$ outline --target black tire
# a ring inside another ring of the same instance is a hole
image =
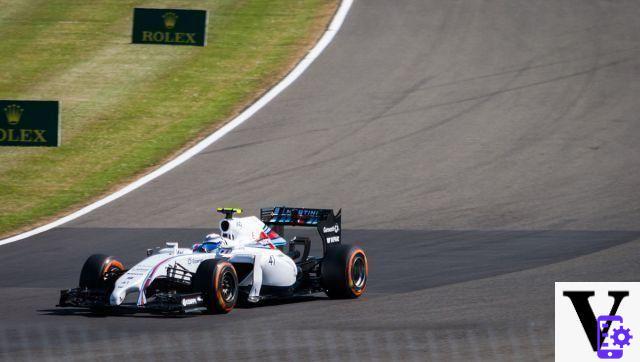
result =
[[[109,293],[113,290],[114,285],[117,278],[124,270],[124,265],[110,256],[99,254],[94,254],[89,257],[84,264],[80,276],[79,287],[83,289],[103,289]]]
[[[199,266],[194,276],[192,283],[194,291],[201,293],[208,312],[216,314],[224,314],[230,312],[236,304],[238,300],[238,280],[236,271],[232,264],[227,261],[218,259],[210,259],[202,262]]]
[[[368,265],[365,252],[359,247],[350,245],[338,245],[328,249],[323,259],[321,266],[322,284],[328,297],[336,299],[351,298],[359,298],[365,291],[368,273]]]

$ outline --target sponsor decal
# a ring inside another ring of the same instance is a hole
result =
[[[340,230],[340,228],[338,224],[333,225],[335,226],[329,227],[323,227],[323,232],[326,233],[338,233]]]
[[[162,9],[134,8],[133,22],[132,43],[143,44],[191,45],[192,46],[206,46],[206,31],[208,19],[208,12],[204,10],[170,9]]]
[[[187,257],[187,262],[189,265],[194,264],[199,264],[207,258],[201,258],[189,257],[188,259]]]
[[[276,207],[271,214],[271,218],[269,222],[294,222],[298,224],[303,224],[314,225],[318,223],[318,219],[320,215],[320,210],[316,209],[292,208],[288,208]]]
[[[221,254],[228,254],[232,252],[232,248],[226,248],[222,247],[218,249],[220,255]]]
[[[337,243],[341,242],[340,241],[340,237],[338,236],[335,236],[331,237],[327,237],[327,239],[326,239],[328,244]]]
[[[634,331],[640,329],[640,310],[636,307],[640,301],[640,283],[635,282],[623,283],[565,283],[557,282],[555,286],[555,361],[596,361],[612,359],[624,361],[640,361],[640,344],[634,342]]]
[[[275,264],[275,258],[272,254],[271,256],[269,256],[268,264],[271,266],[274,266]]]
[[[0,100],[0,146],[37,146],[56,147],[60,145],[60,125],[59,102],[55,101],[40,101]]]
[[[186,307],[196,305],[202,302],[203,301],[202,297],[198,296],[199,297],[190,298],[186,298],[182,299],[182,305]]]
[[[320,223],[317,227],[317,229],[323,241],[323,253],[326,252],[326,247],[332,247],[341,243],[341,214],[339,211],[338,215],[334,215],[331,213],[327,216],[327,220]]]

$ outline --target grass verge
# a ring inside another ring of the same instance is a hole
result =
[[[251,102],[285,75],[315,42],[324,30],[335,10],[338,0],[251,0],[141,1],[107,0],[96,2],[80,0],[0,0],[0,33],[5,34],[0,42],[0,99],[56,99],[62,102],[62,146],[58,148],[0,148],[0,236],[6,236],[35,226],[88,203],[98,197],[114,190],[157,165],[210,132]],[[192,47],[130,44],[132,8],[138,6],[210,9],[207,47]]]

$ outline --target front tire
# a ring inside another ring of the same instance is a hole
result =
[[[85,262],[81,271],[79,283],[79,287],[82,289],[102,289],[109,293],[113,290],[115,282],[125,269],[122,263],[110,256],[99,254],[93,254]]]
[[[368,264],[365,252],[360,247],[349,245],[338,245],[328,249],[321,265],[322,283],[327,295],[331,298],[337,299],[348,298],[357,298],[361,296],[365,290],[368,274]]]
[[[210,259],[202,262],[199,266],[196,272],[192,283],[194,290],[201,293],[208,312],[215,314],[225,314],[231,311],[236,304],[238,299],[238,280],[236,271],[232,264],[227,261],[218,259]]]
[[[91,312],[97,314],[104,314],[106,311],[106,307],[109,303],[109,297],[115,286],[115,283],[120,275],[125,271],[123,264],[110,256],[99,254],[93,254],[85,262],[82,268],[80,276],[79,285],[80,289],[100,290],[104,292],[104,297],[103,304],[90,307]]]

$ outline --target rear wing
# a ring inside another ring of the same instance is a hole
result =
[[[270,226],[277,233],[284,237],[284,226],[312,227],[316,227],[319,233],[323,243],[323,252],[326,252],[327,248],[341,244],[341,209],[336,213],[331,209],[317,209],[289,207],[281,206],[282,207],[262,208],[260,212],[260,217],[262,222]]]

